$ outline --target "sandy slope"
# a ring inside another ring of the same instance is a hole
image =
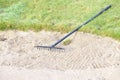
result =
[[[3,31],[5,32],[0,32],[0,65],[2,66],[23,67],[27,69],[29,69],[23,74],[27,74],[29,75],[27,76],[33,75],[34,77],[34,74],[28,74],[30,69],[35,69],[40,70],[42,69],[57,70],[59,74],[59,71],[74,70],[78,70],[76,71],[83,70],[88,70],[93,71],[91,70],[98,69],[111,67],[115,69],[117,68],[115,67],[119,68],[120,62],[120,42],[114,40],[110,38],[104,37],[102,37],[86,33],[80,33],[82,32],[77,33],[77,34],[75,38],[71,44],[67,46],[61,45],[63,44],[57,45],[66,49],[66,51],[64,52],[55,52],[43,50],[39,50],[35,48],[34,47],[34,46],[39,45],[49,45],[51,44],[63,36],[65,34],[61,34],[57,32],[47,32],[43,31],[36,33],[31,31],[27,32],[17,31]],[[3,73],[0,73],[0,77],[3,74],[5,70],[9,70],[9,68],[5,69],[4,71],[3,67],[0,71]],[[82,79],[85,80],[97,80],[95,79]],[[10,70],[10,73],[15,72]],[[99,80],[105,80],[103,79],[96,79]],[[31,71],[30,73],[34,72],[34,71]],[[70,37],[70,38],[71,39],[73,36]],[[62,72],[63,74],[66,72]],[[71,71],[70,74],[72,75]],[[42,72],[38,73],[41,74],[41,73]],[[27,79],[26,79],[24,80],[29,80]],[[77,80],[75,79],[74,79],[72,80]],[[15,71],[16,74],[16,69]],[[37,73],[35,72],[37,74],[38,72]]]

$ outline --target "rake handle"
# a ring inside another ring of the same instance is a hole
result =
[[[58,41],[52,45],[51,44],[51,48],[54,47],[61,42],[72,34],[77,31],[82,27],[93,20],[104,12],[108,10],[110,7],[111,9],[111,5],[109,5],[103,9],[95,15],[89,19],[79,26],[67,34],[62,38]]]

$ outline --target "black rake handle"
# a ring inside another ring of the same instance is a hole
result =
[[[51,46],[52,49],[54,47],[61,42],[72,34],[77,31],[82,27],[88,23],[93,20],[104,12],[108,10],[108,9],[112,7],[113,6],[109,5],[103,9],[95,15],[89,19],[79,26],[70,32],[62,38],[52,45]]]

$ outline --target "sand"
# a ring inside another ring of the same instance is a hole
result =
[[[30,31],[26,32],[20,31],[2,31],[4,32],[0,32],[0,80],[118,80],[120,79],[119,74],[120,76],[120,42],[117,41],[108,37],[103,37],[87,33],[79,32],[78,31],[76,36],[72,35],[72,36],[68,38],[73,40],[71,44],[66,46],[61,43],[56,47],[60,47],[65,48],[65,52],[58,51],[40,50],[37,49],[33,46],[42,45],[50,45],[58,40],[63,36],[65,35],[58,32],[50,32],[44,31],[36,32]]]

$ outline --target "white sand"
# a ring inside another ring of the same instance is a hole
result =
[[[75,38],[70,45],[66,46],[62,44],[58,45],[58,47],[62,47],[66,49],[66,51],[64,52],[55,52],[43,50],[38,50],[33,46],[40,45],[50,45],[59,39],[64,35],[56,32],[47,32],[43,31],[36,33],[31,31],[27,32],[17,31],[3,31],[5,32],[0,32],[0,38],[6,38],[8,39],[4,41],[0,41],[0,80],[116,80],[120,80],[120,76],[119,78],[120,72],[120,42],[117,41],[107,37],[102,37],[86,33],[84,33],[78,32]],[[72,39],[73,35],[72,36],[68,39]],[[96,76],[97,74],[101,76],[97,77]],[[19,69],[20,67],[26,69]],[[43,74],[43,76],[39,75]],[[46,77],[44,76],[48,76],[48,78]],[[7,67],[4,66],[9,66]],[[90,75],[90,79],[89,78]]]

